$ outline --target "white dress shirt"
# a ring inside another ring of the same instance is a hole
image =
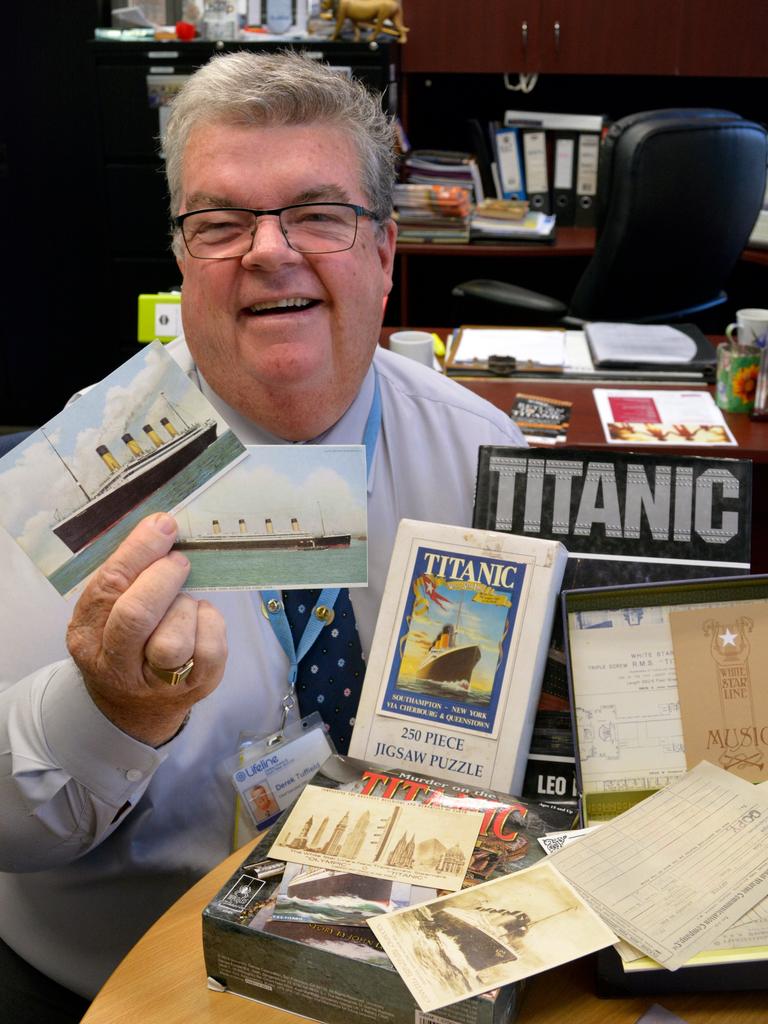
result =
[[[231,851],[234,790],[221,765],[235,751],[241,731],[263,734],[278,728],[280,700],[286,688],[287,660],[262,613],[258,594],[238,591],[205,594],[221,611],[228,625],[229,655],[223,680],[212,694],[194,707],[188,724],[174,740],[156,750],[132,739],[109,722],[93,704],[63,642],[72,606],[58,595],[4,531],[0,533],[0,780],[0,936],[26,960],[67,987],[91,998],[135,941],[176,898]],[[478,445],[526,443],[508,416],[459,385],[414,362],[378,348],[374,360],[381,388],[382,422],[368,484],[369,586],[350,590],[364,652],[369,651],[397,525],[402,517],[461,525],[471,523]],[[245,444],[284,443],[234,412],[199,376],[182,338],[168,348]],[[374,372],[370,369],[352,406],[316,443],[361,443],[374,389]],[[132,809],[118,814],[127,801]]]

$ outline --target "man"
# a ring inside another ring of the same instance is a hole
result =
[[[250,791],[248,797],[250,803],[256,819],[259,823],[276,814],[280,809],[272,794],[265,785],[260,784],[253,787]]]
[[[369,586],[351,593],[363,649],[370,645],[397,523],[402,516],[458,524],[470,522],[478,444],[524,443],[507,417],[453,382],[377,347],[383,306],[391,287],[396,231],[391,219],[393,167],[391,126],[364,87],[302,57],[235,54],[218,57],[192,77],[176,102],[165,140],[176,254],[183,276],[183,337],[169,346],[173,355],[245,443],[360,443],[379,399],[381,414],[369,467]],[[179,592],[189,569],[185,557],[170,550],[177,530],[173,518],[162,514],[145,519],[93,577],[73,610],[39,579],[10,539],[0,532],[3,651],[0,703],[0,935],[21,959],[62,985],[89,999],[133,943],[173,900],[230,851],[234,792],[220,765],[234,754],[241,732],[265,734],[279,726],[289,667],[256,593],[226,592],[198,600]],[[172,672],[185,666],[183,682],[169,687]]]

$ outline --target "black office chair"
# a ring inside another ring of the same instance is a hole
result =
[[[613,123],[601,147],[598,172],[596,249],[568,303],[501,281],[472,279],[453,288],[456,321],[466,323],[525,325],[543,323],[576,326],[595,320],[658,323],[691,319],[697,314],[725,302],[724,285],[745,246],[760,210],[765,188],[768,147],[765,128],[728,111],[708,109],[669,109],[636,113]]]

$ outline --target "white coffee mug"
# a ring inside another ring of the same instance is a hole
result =
[[[737,321],[728,325],[725,332],[728,339],[732,342],[736,341],[739,345],[755,345],[761,348],[766,346],[768,339],[768,309],[754,308],[747,308],[736,311]]]
[[[389,346],[390,350],[433,368],[433,350],[434,338],[429,332],[412,330],[393,332],[389,339]]]

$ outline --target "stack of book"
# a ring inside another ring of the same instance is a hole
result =
[[[476,157],[471,153],[442,150],[428,150],[411,150],[404,158],[401,167],[401,178],[404,183],[429,185],[458,186],[468,189],[473,203],[481,202],[485,196]]]
[[[456,186],[409,184],[396,184],[394,197],[395,209],[394,217],[399,225],[399,241],[415,242],[466,243],[470,238],[470,224],[471,202],[470,192],[465,188]]]
[[[554,239],[555,217],[541,212],[530,210],[527,201],[496,199],[486,199],[473,210],[470,221],[470,234],[472,239],[497,239],[501,240]]]

